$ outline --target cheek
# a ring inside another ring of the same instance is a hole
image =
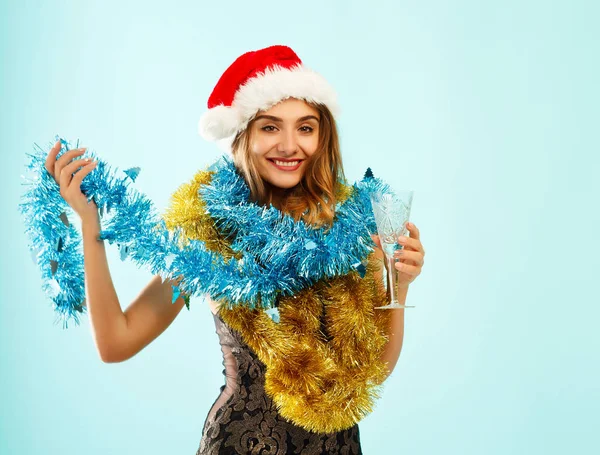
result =
[[[257,155],[257,157],[266,153],[273,147],[272,140],[269,140],[269,138],[260,135],[253,140],[250,148],[253,154]]]
[[[314,137],[310,137],[305,140],[302,144],[302,148],[309,156],[315,153],[318,147],[318,136],[315,135]]]
[[[262,178],[266,179],[270,170],[269,165],[264,159],[265,156],[270,149],[269,145],[259,139],[252,142],[250,146],[250,151],[252,156],[252,160]]]

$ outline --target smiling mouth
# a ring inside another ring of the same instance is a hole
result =
[[[279,166],[286,167],[295,167],[303,160],[284,161],[285,160],[274,159],[270,159],[268,160],[272,162]]]
[[[277,169],[285,171],[293,171],[298,170],[303,160],[288,160],[290,161],[275,159],[268,159]]]

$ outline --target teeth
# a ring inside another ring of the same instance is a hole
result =
[[[299,162],[300,161],[285,162],[274,160],[275,163],[280,166],[292,167],[296,166]]]

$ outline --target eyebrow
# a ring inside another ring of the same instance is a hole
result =
[[[280,118],[275,116],[263,114],[256,117],[255,117],[254,121],[261,119],[267,119],[271,120],[275,122],[281,122],[284,120]],[[316,116],[312,115],[308,115],[303,117],[302,117],[297,120],[298,123],[311,119],[313,119],[317,121],[319,121],[319,120]]]

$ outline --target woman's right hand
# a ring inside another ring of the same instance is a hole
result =
[[[56,157],[61,149],[61,143],[59,140],[49,152],[45,164],[45,168],[58,184],[60,188],[60,194],[71,208],[79,215],[82,220],[91,216],[98,217],[98,210],[94,200],[87,202],[87,197],[81,191],[80,186],[83,178],[91,172],[96,166],[97,162],[90,159],[77,159],[70,162],[72,159],[85,153],[86,148],[74,149],[65,152],[57,161]]]

